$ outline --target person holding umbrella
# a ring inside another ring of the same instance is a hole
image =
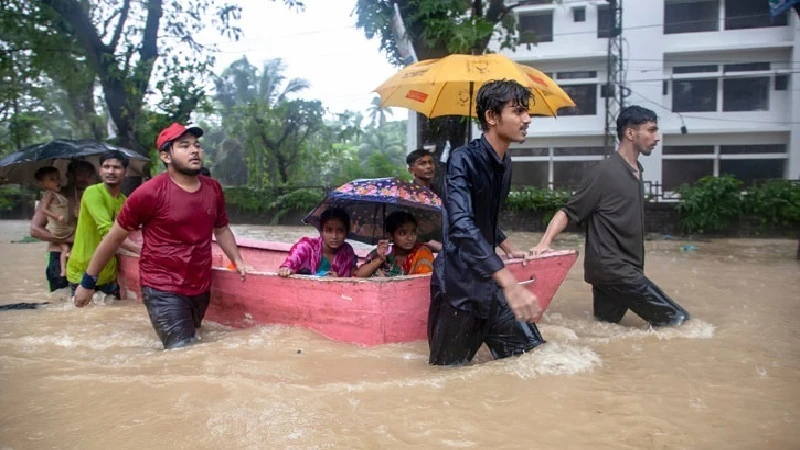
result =
[[[519,284],[495,250],[498,246],[510,257],[524,257],[525,253],[513,247],[499,228],[498,217],[501,205],[509,193],[511,180],[511,159],[507,151],[512,142],[524,142],[531,119],[528,111],[532,100],[532,91],[513,80],[495,80],[482,85],[477,93],[477,114],[483,133],[480,138],[456,149],[450,156],[444,183],[442,221],[442,250],[435,259],[431,285],[431,300],[428,319],[429,363],[437,365],[462,365],[470,362],[482,344],[486,343],[495,359],[524,354],[544,342],[534,322],[540,318],[543,311],[534,294]]]

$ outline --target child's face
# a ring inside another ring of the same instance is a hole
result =
[[[344,243],[347,232],[343,222],[337,218],[331,218],[324,222],[322,226],[321,234],[324,246],[333,251],[338,250]]]
[[[412,222],[406,222],[401,227],[397,228],[391,236],[396,247],[403,250],[408,251],[412,250],[417,241],[417,226]]]
[[[49,173],[43,176],[39,184],[42,189],[55,191],[57,192],[61,190],[61,178],[59,173]]]

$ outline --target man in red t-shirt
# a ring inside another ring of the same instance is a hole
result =
[[[154,328],[166,349],[188,345],[195,341],[195,329],[199,328],[210,299],[211,269],[211,236],[215,236],[218,244],[245,280],[245,267],[228,224],[223,193],[220,184],[211,178],[199,175],[202,167],[203,153],[199,139],[203,134],[202,129],[174,123],[159,133],[157,143],[160,158],[168,171],[153,178],[142,185],[127,199],[113,226],[96,251],[75,294],[75,302],[78,307],[84,307],[91,298],[98,272],[116,252],[129,233],[142,227],[143,243],[139,265],[142,296]]]

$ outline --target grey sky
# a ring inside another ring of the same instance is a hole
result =
[[[281,57],[287,67],[286,74],[289,78],[298,77],[307,79],[312,86],[300,96],[307,99],[318,99],[335,113],[348,109],[362,111],[367,109],[374,94],[372,90],[398,70],[387,62],[385,56],[378,51],[379,39],[367,40],[361,31],[354,28],[355,17],[351,15],[356,0],[304,0],[306,7],[304,12],[291,11],[282,1],[250,0],[238,0],[243,9],[241,23],[244,35],[238,42],[228,41],[218,35],[208,38],[218,44],[219,52],[214,72],[219,73],[232,62],[245,55],[252,64],[259,66],[267,59]],[[394,119],[405,119],[408,114],[406,109],[394,109]]]

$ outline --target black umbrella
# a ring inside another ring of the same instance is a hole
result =
[[[99,160],[103,153],[110,150],[119,150],[130,158],[127,176],[143,176],[145,168],[150,162],[149,158],[144,157],[132,150],[93,140],[58,140],[28,146],[11,154],[0,160],[0,184],[16,183],[21,184],[35,184],[33,176],[36,170],[42,167],[49,166],[57,167],[64,176],[68,164],[72,160],[85,160],[90,162],[99,170]]]

